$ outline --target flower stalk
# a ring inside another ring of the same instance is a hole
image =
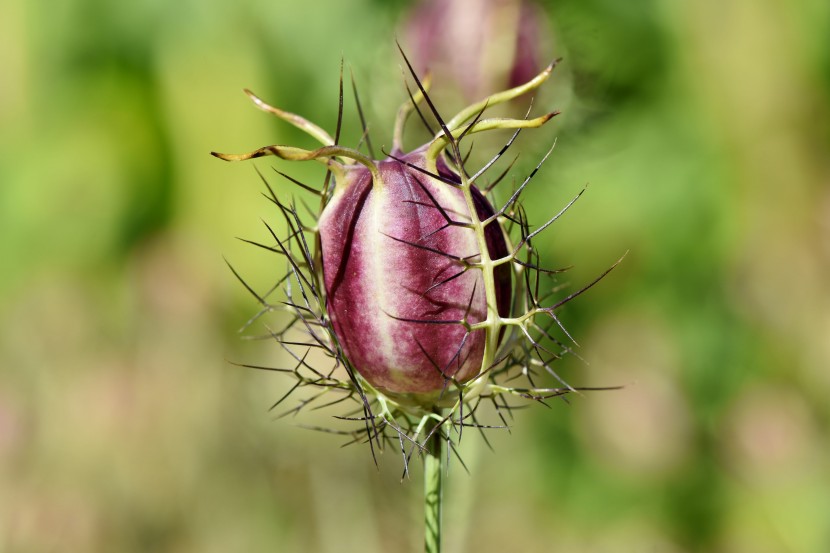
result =
[[[424,456],[424,494],[425,516],[425,553],[440,553],[442,544],[443,498],[444,481],[447,467],[444,443],[444,439],[439,431],[435,431],[427,441],[426,450]]]

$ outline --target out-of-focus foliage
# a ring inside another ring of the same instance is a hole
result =
[[[376,472],[367,449],[338,447],[339,439],[298,428],[295,423],[327,426],[329,414],[317,412],[273,423],[266,409],[289,385],[277,375],[242,371],[225,359],[285,365],[274,344],[241,342],[234,333],[256,307],[222,262],[223,253],[259,286],[273,280],[273,262],[232,237],[262,235],[260,218],[276,219],[250,166],[225,164],[208,156],[209,150],[243,151],[269,143],[309,144],[301,134],[253,109],[239,90],[247,86],[273,103],[334,129],[340,55],[354,68],[377,144],[390,144],[392,111],[405,96],[394,46],[395,29],[410,8],[406,2],[133,2],[8,0],[0,18],[0,486],[0,550],[13,552],[64,551],[417,551],[421,533],[418,480],[398,484],[399,458],[389,453]],[[551,57],[566,58],[534,108],[565,111],[544,129],[523,137],[520,174],[558,137],[556,151],[530,188],[527,204],[532,221],[541,222],[589,182],[587,193],[542,241],[549,263],[576,266],[563,281],[579,287],[630,250],[619,269],[561,314],[589,365],[568,358],[560,371],[573,385],[625,384],[621,391],[587,395],[518,413],[511,434],[493,431],[493,454],[470,432],[463,448],[472,476],[454,466],[447,498],[447,548],[454,551],[719,552],[830,551],[830,401],[830,50],[830,5],[819,0],[758,2],[563,0],[541,4],[553,33]],[[310,181],[321,178],[315,166],[288,166],[291,175]],[[361,135],[347,97],[347,142]]]

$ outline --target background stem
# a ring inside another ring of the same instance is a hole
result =
[[[424,463],[424,491],[425,513],[425,553],[440,553],[441,549],[442,521],[443,488],[446,459],[444,453],[444,440],[437,428],[426,445],[427,450]]]

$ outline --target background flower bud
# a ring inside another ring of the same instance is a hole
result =
[[[409,42],[414,63],[419,72],[431,71],[436,74],[436,80],[443,83],[454,83],[467,101],[476,100],[490,91],[512,87],[531,79],[544,65],[549,32],[544,11],[532,0],[421,0],[402,22],[403,32]]]
[[[444,389],[448,376],[464,383],[482,370],[485,334],[481,331],[470,332],[460,320],[473,325],[486,319],[486,301],[482,271],[468,269],[464,260],[476,261],[479,253],[477,235],[469,228],[448,223],[469,221],[469,210],[460,190],[415,168],[427,169],[423,149],[401,157],[376,162],[381,182],[375,182],[369,169],[361,165],[351,166],[337,184],[336,192],[322,213],[319,225],[328,313],[339,341],[351,364],[373,386],[387,393],[426,393]],[[511,272],[507,264],[496,270],[496,295],[499,314],[506,315],[509,309]],[[503,257],[509,252],[501,228],[495,222],[487,227],[485,236],[491,258]],[[489,204],[477,190],[474,194],[479,219],[494,214]],[[440,177],[458,182],[458,177],[444,163],[439,164]]]

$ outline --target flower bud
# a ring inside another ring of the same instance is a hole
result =
[[[288,222],[300,257],[293,260],[291,250],[271,231],[277,246],[257,245],[288,257],[294,280],[302,291],[302,305],[292,301],[286,303],[304,325],[312,342],[294,342],[275,336],[284,345],[320,347],[340,366],[346,366],[351,383],[343,386],[317,370],[314,378],[300,377],[300,384],[354,390],[368,405],[367,395],[419,413],[430,413],[448,402],[441,399],[450,385],[467,399],[451,398],[450,402],[468,401],[489,384],[490,372],[498,362],[495,355],[507,329],[527,335],[535,316],[553,316],[551,311],[531,303],[522,291],[525,278],[516,279],[517,292],[513,290],[513,272],[537,266],[516,258],[518,250],[533,254],[522,213],[512,218],[519,195],[533,172],[499,211],[494,210],[476,183],[510,146],[521,128],[539,128],[557,112],[530,119],[481,118],[488,108],[511,100],[538,87],[550,74],[556,62],[522,85],[490,95],[446,120],[442,119],[413,70],[418,91],[397,111],[391,153],[381,161],[339,144],[325,130],[299,116],[270,106],[248,91],[256,106],[293,124],[324,144],[315,151],[273,144],[246,154],[215,154],[225,160],[242,160],[271,155],[287,160],[324,162],[335,181],[319,192],[322,208],[316,226],[300,225],[297,215],[272,196],[284,214],[291,212],[296,222]],[[500,128],[516,131],[499,153],[474,174],[467,173],[458,145],[465,136]],[[404,154],[401,138],[406,120],[422,101],[427,103],[440,129],[427,144]],[[501,223],[509,218],[518,224],[523,235],[516,249],[512,247]],[[312,256],[304,237],[306,232],[315,232],[319,250]],[[308,367],[303,358],[292,352],[300,367]],[[266,311],[273,307],[258,296]],[[526,310],[524,314],[510,312],[515,308]]]
[[[333,196],[321,215],[319,226],[328,315],[347,358],[368,383],[387,393],[422,393],[442,390],[450,378],[462,383],[480,373],[486,334],[482,331],[469,331],[469,325],[483,322],[488,317],[483,273],[468,268],[466,263],[481,258],[477,236],[469,225],[471,212],[459,187],[460,179],[445,163],[439,163],[439,179],[429,175],[424,148],[409,154],[377,162],[377,179],[364,165],[351,166],[339,182]],[[508,316],[512,277],[508,265],[501,265],[495,273],[495,294],[499,315]],[[489,258],[494,259],[508,255],[506,240],[497,222],[485,228]],[[485,198],[474,188],[473,197],[478,220],[484,220],[495,213]]]
[[[414,63],[419,71],[429,70],[442,82],[451,83],[459,88],[465,98],[470,100],[480,97],[489,91],[518,85],[529,80],[542,68],[543,53],[551,40],[545,12],[532,0],[420,0],[402,23],[402,30],[413,50]]]

